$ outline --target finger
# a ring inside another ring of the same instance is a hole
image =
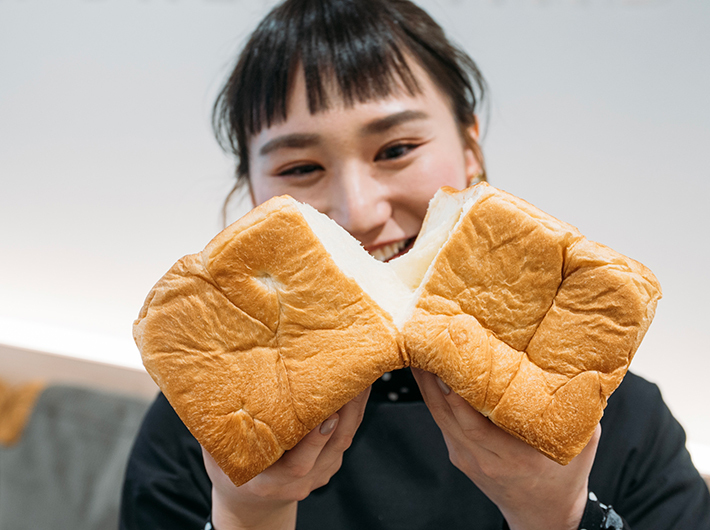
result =
[[[329,468],[341,459],[343,451],[349,447],[353,436],[363,417],[365,408],[370,392],[370,386],[367,389],[345,405],[336,413],[331,416],[318,427],[312,431],[282,457],[282,466],[289,476],[301,478],[314,471],[319,472],[325,468]]]
[[[365,409],[370,393],[371,387],[368,388],[341,408],[338,412],[340,419],[334,434],[327,443],[319,458],[327,468],[332,462],[340,459],[343,452],[349,448],[356,432],[360,425],[364,416]]]
[[[472,441],[487,451],[496,454],[500,443],[507,443],[509,436],[490,422],[487,418],[477,411],[467,402],[450,389],[438,376],[418,369],[412,369],[426,403],[439,427],[448,437],[461,442]]]
[[[449,437],[460,438],[460,429],[453,412],[447,397],[453,394],[449,387],[434,374],[418,369],[413,368],[412,371],[422,394],[423,398],[435,421],[444,434]]]
[[[315,429],[283,456],[280,462],[280,466],[287,475],[280,477],[288,479],[294,478],[311,480],[313,488],[319,487],[327,483],[330,479],[341,466],[343,453],[349,446],[356,431],[364,415],[364,410],[371,390],[368,388]]]
[[[210,453],[201,446],[205,467],[210,477],[216,476],[221,470],[216,462]]]
[[[497,427],[486,417],[475,409],[465,400],[453,392],[444,396],[450,408],[462,435],[467,439],[477,442],[493,452],[501,441],[508,439],[508,435],[503,431]]]
[[[222,491],[227,491],[235,486],[230,479],[219,466],[210,453],[201,446],[205,467],[211,482],[216,489]]]
[[[450,408],[444,398],[445,394],[445,386],[450,393],[450,389],[442,382],[437,384],[438,377],[431,373],[417,368],[412,367],[411,371],[418,385],[423,398],[430,410],[433,408],[432,412],[440,412],[443,414],[450,412]],[[444,385],[443,387],[439,385]]]
[[[341,419],[338,425],[338,431],[352,430],[356,430],[362,421],[369,396],[370,395],[371,387],[369,387],[352,400],[344,405],[338,412]]]
[[[298,478],[306,476],[313,468],[324,447],[333,435],[337,427],[340,417],[336,412],[308,434],[295,446],[284,454],[277,464],[280,464],[279,469],[291,477]]]
[[[570,466],[578,465],[578,466],[591,468],[595,458],[602,430],[600,425],[598,423],[590,440],[582,451],[574,458],[570,464]]]
[[[597,424],[593,435],[585,450],[593,451],[595,454],[598,447],[601,438],[602,430],[601,424]]]

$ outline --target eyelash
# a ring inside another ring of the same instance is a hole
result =
[[[400,159],[419,147],[418,143],[405,142],[387,146],[375,155],[375,161],[386,161]],[[324,168],[317,164],[304,164],[294,166],[286,169],[278,173],[278,176],[288,177],[292,176],[296,177],[309,175]],[[396,153],[392,153],[393,150],[401,150]],[[389,153],[392,156],[385,156]],[[401,152],[402,148],[406,151]]]
[[[420,144],[408,142],[404,142],[388,146],[380,151],[375,158],[376,161],[385,160],[383,161],[397,159],[405,156],[417,148]],[[405,149],[404,153],[395,154],[394,156],[385,157],[386,154],[395,149]]]
[[[321,165],[313,164],[302,164],[304,165],[299,165],[288,168],[278,173],[278,176],[300,176],[307,175],[314,172],[322,169]]]

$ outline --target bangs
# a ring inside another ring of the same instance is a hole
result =
[[[289,67],[289,88],[297,67],[302,65],[305,76],[309,110],[313,113],[329,108],[327,87],[332,87],[346,106],[386,97],[403,87],[411,96],[421,91],[405,59],[401,44],[402,40],[397,34],[398,25],[382,12],[382,2],[374,2],[359,2],[363,4],[379,4],[380,9],[365,5],[353,10],[353,2],[326,4],[329,8],[313,12],[298,28],[300,35],[295,36],[300,42],[297,58]]]
[[[257,134],[263,128],[286,119],[288,98],[299,68],[304,70],[309,111],[315,113],[328,109],[331,104],[329,95],[337,95],[346,106],[386,97],[403,87],[411,96],[421,90],[405,59],[396,23],[384,14],[383,3],[378,1],[351,1],[327,2],[316,0],[288,3],[274,12],[274,16],[264,21],[263,28],[258,28],[255,34],[264,36],[264,42],[255,44],[256,52],[245,69],[243,79],[247,93],[239,100],[250,108],[244,108],[243,116],[249,116],[246,128],[249,135]]]
[[[340,1],[303,0],[285,3],[272,11],[255,30],[245,48],[252,52],[242,56],[230,78],[219,95],[213,113],[214,130],[228,133],[217,135],[221,145],[239,157],[241,166],[245,161],[243,147],[247,139],[274,124],[286,120],[288,98],[300,67],[304,71],[309,110],[313,114],[328,109],[334,102],[328,99],[332,96],[338,97],[346,106],[384,98],[404,89],[410,95],[421,93],[420,87],[405,58],[407,50],[404,36],[394,13],[390,13],[386,3],[378,0],[344,0]]]

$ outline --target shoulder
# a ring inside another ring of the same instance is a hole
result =
[[[641,427],[650,428],[656,423],[671,415],[664,401],[659,386],[629,371],[615,392],[610,396],[602,420],[602,427],[612,428],[633,431]]]
[[[200,445],[180,419],[164,395],[160,392],[147,412],[136,439],[133,453],[152,469],[169,469],[180,474],[188,474],[193,478],[199,478],[206,475],[202,458],[202,454]]]
[[[617,389],[609,398],[609,406],[612,406],[611,412],[617,408],[634,407],[659,406],[663,404],[662,395],[657,385],[632,372],[628,372]]]
[[[602,421],[602,437],[597,455],[601,462],[623,458],[627,467],[629,463],[628,459],[643,460],[646,454],[670,452],[674,453],[685,447],[685,433],[681,426],[675,419],[664,401],[658,386],[632,373],[628,373],[616,391],[610,396]]]
[[[686,438],[684,430],[666,405],[658,386],[632,373],[628,373],[623,382],[610,398],[602,420],[602,435],[590,479],[590,490],[596,493],[601,501],[613,505],[632,527],[654,528],[696,528],[699,521],[707,521],[710,516],[708,491],[693,464],[685,445]],[[674,526],[673,521],[684,521],[687,526]]]
[[[189,432],[163,394],[159,393],[149,408],[146,414],[141,431],[142,435],[163,437],[162,435],[167,434],[166,430],[171,432],[171,436],[177,435],[182,436],[190,436]]]

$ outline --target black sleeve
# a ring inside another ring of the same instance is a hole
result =
[[[590,480],[590,488],[604,505],[610,505],[634,529],[652,530],[695,529],[710,530],[710,492],[693,464],[685,445],[685,433],[664,402],[656,386],[630,373],[611,397],[602,422],[602,436]]]
[[[127,466],[121,501],[120,530],[174,530],[203,529],[210,513],[211,499],[211,484],[205,469],[200,446],[181,421],[163,395],[159,394],[147,413],[135,441]]]

